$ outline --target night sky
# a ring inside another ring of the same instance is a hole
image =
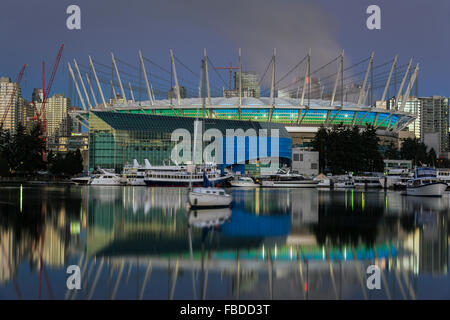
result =
[[[65,65],[74,58],[86,66],[88,54],[96,60],[110,64],[110,51],[122,60],[138,65],[137,50],[142,50],[145,55],[169,69],[169,49],[173,48],[176,54],[185,64],[198,71],[204,46],[217,66],[237,62],[237,49],[241,46],[243,53],[243,63],[246,69],[262,72],[271,56],[273,48],[277,48],[277,69],[281,72],[289,69],[312,47],[312,64],[319,65],[337,56],[343,48],[349,61],[357,61],[369,56],[375,50],[375,63],[389,61],[396,53],[404,63],[412,57],[416,63],[420,63],[419,84],[419,94],[423,96],[436,95],[450,96],[447,79],[450,69],[448,61],[450,54],[450,2],[446,0],[425,1],[421,0],[372,1],[360,0],[321,0],[317,1],[283,0],[272,1],[262,0],[157,0],[145,1],[129,0],[125,1],[113,0],[2,0],[0,4],[0,26],[1,34],[0,61],[0,75],[15,78],[23,63],[30,65],[22,84],[25,98],[30,99],[32,88],[41,86],[41,61],[45,60],[49,69],[52,64],[61,43],[65,44],[62,67],[57,77],[53,92],[67,93],[68,83]],[[66,25],[66,7],[74,3],[81,7],[81,30],[67,30]],[[367,30],[366,25],[366,8],[374,3],[381,7],[381,30]]]

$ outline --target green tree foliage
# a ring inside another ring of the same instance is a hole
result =
[[[13,175],[25,175],[32,174],[39,170],[42,170],[46,168],[46,164],[43,158],[45,151],[45,143],[42,138],[40,125],[34,126],[30,133],[27,133],[24,127],[20,124],[19,124],[14,135],[9,131],[0,132],[0,155],[2,166],[0,173],[2,176]]]
[[[428,164],[429,157],[428,157],[426,145],[417,138],[412,139],[408,137],[403,143],[400,151],[400,155],[402,159],[408,160],[412,160],[414,165],[423,165]]]
[[[70,176],[78,174],[83,171],[83,161],[81,153],[78,149],[74,152],[70,151],[65,154],[60,153],[56,153],[50,152],[48,156],[48,161],[49,171],[54,174],[59,175],[65,175]]]
[[[347,172],[383,171],[383,159],[379,149],[379,139],[376,134],[376,129],[370,125],[362,132],[358,126],[350,127],[345,127],[341,124],[329,129],[321,127],[315,137],[312,143],[314,150],[319,151],[319,165],[321,171],[330,171],[335,174]]]

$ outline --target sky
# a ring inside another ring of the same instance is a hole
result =
[[[263,73],[272,55],[273,48],[277,48],[277,75],[287,71],[306,55],[309,47],[312,51],[312,65],[318,66],[337,56],[344,48],[346,61],[357,62],[375,52],[375,63],[388,61],[398,54],[401,62],[406,62],[411,58],[420,65],[419,80],[419,92],[420,96],[439,95],[450,96],[447,79],[450,69],[448,61],[450,49],[450,20],[448,16],[450,5],[449,0],[382,0],[275,0],[188,0],[123,0],[2,0],[0,4],[0,27],[2,40],[0,50],[0,76],[8,76],[15,79],[22,65],[27,63],[28,67],[22,84],[24,97],[29,99],[33,88],[41,86],[41,63],[45,59],[48,73],[54,61],[60,45],[65,44],[61,66],[57,75],[52,93],[68,93],[67,62],[76,59],[81,65],[88,65],[88,54],[96,61],[111,65],[110,52],[114,52],[115,56],[134,65],[138,64],[138,50],[142,50],[144,56],[169,69],[169,49],[173,49],[177,57],[194,71],[199,73],[204,47],[216,67],[238,63],[238,48],[242,48],[244,69]],[[66,8],[74,3],[81,8],[81,30],[69,30],[66,26]],[[366,27],[367,7],[374,4],[381,8],[381,30],[370,30]],[[228,73],[222,72],[222,77],[228,82]]]

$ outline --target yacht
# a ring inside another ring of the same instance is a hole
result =
[[[259,187],[260,185],[254,182],[254,181],[251,177],[239,176],[234,179],[230,181],[231,186],[234,187]]]
[[[337,188],[355,188],[355,180],[354,180],[352,175],[348,175],[348,176],[341,177],[334,183],[334,187]]]
[[[222,174],[215,165],[205,165],[201,167],[189,168],[186,166],[180,166],[177,165],[173,166],[164,166],[156,167],[152,166],[149,170],[146,171],[144,181],[147,186],[177,186],[181,187],[196,186],[203,186],[203,174],[206,174],[208,179],[214,186],[222,184],[232,178],[232,175],[228,173]]]
[[[278,188],[282,187],[297,188],[312,188],[317,186],[320,182],[314,180],[305,178],[303,175],[291,173],[289,170],[279,169],[278,173],[273,175],[267,176],[262,179],[261,186],[264,187]]]
[[[450,187],[450,169],[438,169],[437,172],[437,178],[441,181],[445,183],[447,183],[448,187]]]
[[[94,175],[89,183],[89,185],[104,185],[102,186],[111,185],[123,185],[123,181],[121,176],[112,172],[107,171],[103,169],[98,169],[99,173]]]
[[[441,181],[437,178],[437,174],[436,169],[432,168],[424,167],[420,167],[415,169],[414,178],[408,181],[406,189],[406,194],[412,196],[442,196],[447,188],[447,184]]]
[[[335,183],[334,186],[336,188],[355,188],[355,184],[353,180],[343,180]]]
[[[89,176],[80,176],[72,178],[71,179],[72,182],[78,185],[87,185],[91,182],[92,178],[92,177],[88,175]]]
[[[332,187],[332,181],[330,177],[328,177],[323,174],[319,174],[313,179],[316,181],[318,181],[317,187],[320,188],[328,188]]]

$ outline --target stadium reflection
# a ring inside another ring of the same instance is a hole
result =
[[[405,197],[396,192],[327,191],[306,189],[253,189],[233,190],[233,205],[231,209],[198,210],[188,211],[186,207],[186,190],[180,188],[112,187],[2,187],[0,194],[0,295],[7,298],[46,299],[333,299],[408,299],[445,298],[450,278],[448,272],[449,246],[449,194],[439,199],[429,199]],[[66,268],[70,265],[79,265],[81,273],[82,290],[68,290],[66,286]],[[381,268],[381,290],[368,290],[366,268],[374,263]]]

